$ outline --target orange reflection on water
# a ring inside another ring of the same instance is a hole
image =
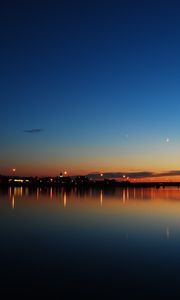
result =
[[[9,196],[9,197],[11,200],[11,206],[13,210],[15,207],[15,198],[17,197],[21,197],[19,198],[23,197],[23,188],[21,187],[13,187],[15,188],[10,187],[8,192]]]
[[[177,216],[180,212],[180,189],[176,187],[158,188],[160,189],[152,188],[116,188],[100,189],[92,188],[82,189],[74,188],[70,189],[60,188],[36,188],[32,189],[25,187],[10,187],[7,191],[7,195],[11,202],[11,209],[17,209],[21,206],[27,207],[30,205],[36,207],[36,199],[40,200],[37,202],[44,207],[48,207],[54,208],[61,207],[60,203],[62,203],[63,207],[67,207],[67,198],[68,200],[68,208],[75,208],[79,209],[83,208],[90,209],[88,208],[98,209],[99,205],[103,207],[103,211],[111,212],[116,211],[123,213],[126,212],[122,209],[122,205],[128,209],[126,211],[132,212],[138,211],[138,213],[151,214],[158,215],[156,214],[166,215],[173,214]],[[170,232],[167,229],[166,232]]]
[[[100,203],[102,207],[103,204],[103,190],[101,188],[100,195]]]
[[[50,191],[50,198],[52,201],[53,197],[53,188],[51,186]]]
[[[12,209],[16,208],[15,207],[15,198],[13,194],[12,196]]]
[[[180,189],[176,187],[158,188],[117,188],[113,187],[99,188],[61,188],[51,187],[31,188],[23,187],[22,189],[11,187],[5,192],[0,189],[1,206],[5,204],[5,208],[14,210],[13,214],[29,216],[33,215],[32,222],[36,219],[39,223],[44,217],[46,225],[47,220],[51,220],[54,225],[64,221],[75,224],[82,220],[91,224],[99,224],[109,229],[113,223],[113,230],[123,231],[123,238],[128,241],[131,239],[133,230],[137,227],[145,231],[147,235],[152,231],[154,235],[157,233],[168,243],[172,241],[175,235],[179,234],[180,239]],[[4,205],[1,211],[3,214]]]
[[[63,196],[63,204],[65,208],[67,204],[67,196],[66,191],[64,191]]]
[[[37,188],[36,195],[37,201],[39,199],[39,195],[40,193],[39,188]]]

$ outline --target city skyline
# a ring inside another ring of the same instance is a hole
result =
[[[176,182],[180,182],[180,170],[176,170],[164,172],[139,171],[135,172],[103,172],[79,173],[75,173],[64,170],[59,171],[55,174],[48,174],[48,173],[37,175],[39,174],[25,174],[21,173],[15,168],[12,169],[8,171],[10,172],[4,174],[0,174],[0,177],[17,178],[23,179],[34,178],[49,178],[50,182],[52,178],[69,177],[75,178],[80,176],[81,177],[88,178],[92,180],[103,181],[107,179],[118,181],[142,182]]]
[[[54,1],[42,3],[33,0],[29,3],[10,1],[1,5],[0,16],[0,25],[2,38],[1,57],[1,88],[0,92],[1,104],[0,116],[1,120],[0,137],[1,137],[0,174],[9,175],[12,169],[16,168],[18,176],[55,176],[62,170],[67,170],[70,175],[87,174],[94,172],[111,173],[123,172],[125,173],[136,172],[165,173],[180,170],[180,137],[179,133],[180,85],[180,40],[179,36],[180,24],[180,4],[176,1],[118,1],[75,1]],[[180,175],[169,174],[167,178],[180,180]]]

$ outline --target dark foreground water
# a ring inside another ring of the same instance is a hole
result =
[[[25,299],[29,296],[33,299],[43,299],[46,295],[50,299],[67,299],[69,295],[73,299],[79,297],[84,299],[90,298],[127,299],[143,299],[166,296],[179,299],[180,295],[180,190],[176,188],[154,189],[125,189],[119,188],[100,190],[102,189],[39,189],[17,188],[0,189],[0,299]]]

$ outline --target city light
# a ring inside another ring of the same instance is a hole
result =
[[[22,179],[14,179],[14,182],[21,182],[21,183],[25,181]]]

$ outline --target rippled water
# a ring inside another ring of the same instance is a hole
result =
[[[135,296],[144,298],[168,295],[179,298],[180,292],[180,189],[172,187],[156,189],[152,188],[140,189],[125,189],[119,188],[97,189],[75,189],[36,188],[32,189],[19,187],[0,189],[0,272],[1,276],[0,287],[0,292],[4,299],[9,299],[37,295],[37,289],[40,296],[48,295],[50,299],[64,299],[68,296],[74,297],[78,295],[85,299],[89,296],[94,297],[100,297],[131,299]]]

